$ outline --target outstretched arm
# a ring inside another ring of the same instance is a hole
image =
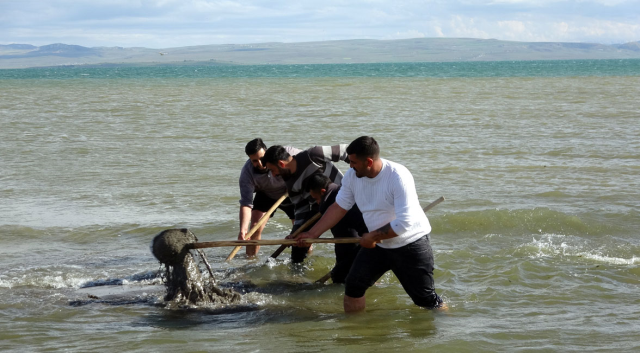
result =
[[[301,233],[298,238],[299,240],[299,246],[309,246],[303,243],[302,239],[317,238],[321,236],[324,232],[328,230],[337,224],[344,216],[347,212],[347,210],[343,209],[337,203],[333,203],[327,210],[319,221],[307,232]]]
[[[348,144],[338,144],[340,145],[326,146],[316,146],[310,149],[309,150],[311,159],[317,163],[322,162],[336,162],[341,160],[349,163],[348,155],[346,151]]]

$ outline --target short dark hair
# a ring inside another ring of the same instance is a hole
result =
[[[377,141],[373,137],[367,136],[361,136],[350,143],[346,150],[348,155],[355,154],[357,158],[362,159],[370,158],[375,159],[379,157],[379,147]]]
[[[332,182],[330,178],[320,173],[313,173],[307,180],[305,191],[309,192],[312,190],[316,192],[320,191],[322,189],[327,189],[330,183]]]
[[[245,152],[248,156],[256,153],[261,149],[265,149],[266,152],[267,148],[267,147],[261,138],[257,138],[253,140],[252,140],[246,144],[245,148]]]
[[[283,146],[279,145],[275,145],[270,147],[266,150],[265,154],[262,159],[262,164],[270,163],[276,165],[278,161],[282,160],[285,161],[289,159],[290,155]]]

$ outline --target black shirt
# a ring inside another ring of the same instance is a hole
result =
[[[368,231],[361,213],[357,205],[354,205],[336,225],[330,229],[334,237],[356,237],[360,236]],[[341,186],[333,183],[330,183],[320,205],[319,212],[324,214],[329,207],[335,202],[335,199]]]

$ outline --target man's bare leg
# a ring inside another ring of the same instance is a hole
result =
[[[251,215],[251,228],[253,228],[265,213],[261,211],[257,210],[252,210]],[[246,256],[251,257],[256,256],[261,246],[246,246]],[[260,228],[251,236],[250,240],[261,240],[261,234],[266,225],[267,222],[264,222]]]
[[[355,298],[344,295],[344,309],[345,313],[354,313],[363,312],[365,309],[366,303],[365,296],[363,296],[359,298]]]

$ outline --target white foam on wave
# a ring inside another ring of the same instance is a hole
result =
[[[31,287],[49,289],[61,289],[65,288],[78,289],[84,287],[90,287],[108,285],[128,285],[132,284],[155,285],[162,284],[162,279],[156,275],[156,271],[148,271],[118,278],[109,278],[108,273],[104,272],[100,274],[82,272],[83,267],[76,265],[66,265],[62,267],[55,265],[46,265],[48,266],[25,267],[21,267],[0,276],[0,288]]]
[[[48,289],[79,288],[85,283],[93,279],[83,276],[75,277],[70,274],[56,274],[52,275],[30,274],[23,274],[23,275],[10,278],[4,278],[0,279],[0,287],[11,289],[17,287],[29,286]]]
[[[633,256],[629,259],[614,257],[605,256],[597,254],[587,253],[582,253],[578,256],[588,259],[609,264],[620,265],[632,265],[640,263],[640,258]]]
[[[248,292],[250,293],[243,294],[241,300],[241,304],[252,304],[260,306],[275,305],[285,305],[288,303],[283,299],[279,299],[269,294],[253,292]]]
[[[531,243],[523,244],[524,247],[532,247],[538,250],[529,256],[532,258],[537,258],[542,257],[560,255],[558,254],[564,255],[570,247],[567,243],[563,241],[565,237],[564,235],[552,234],[545,234],[538,240],[534,237]]]
[[[597,246],[584,239],[574,236],[569,236],[558,234],[543,234],[539,239],[533,238],[531,243],[524,244],[521,246],[530,250],[532,247],[536,249],[528,256],[531,258],[552,257],[557,256],[576,257],[616,265],[634,265],[640,263],[640,258],[635,256],[628,258],[603,255],[603,250],[601,244]]]
[[[42,286],[46,288],[52,288],[56,289],[67,288],[79,288],[84,283],[92,279],[88,277],[75,277],[69,274],[54,276],[35,277],[33,280],[33,284],[38,286]]]
[[[0,276],[0,288],[6,288],[11,289],[12,287],[11,283],[2,278],[5,276]]]
[[[268,257],[265,263],[266,266],[271,269],[281,265],[288,265],[291,261],[289,257],[285,257],[284,259],[277,259],[270,257]]]
[[[90,279],[77,271],[83,268],[77,265],[66,265],[63,267],[56,265],[46,265],[44,266],[21,266],[13,268],[0,276],[0,287],[7,288],[11,288],[27,286],[50,289],[54,289],[79,287],[83,283]]]

